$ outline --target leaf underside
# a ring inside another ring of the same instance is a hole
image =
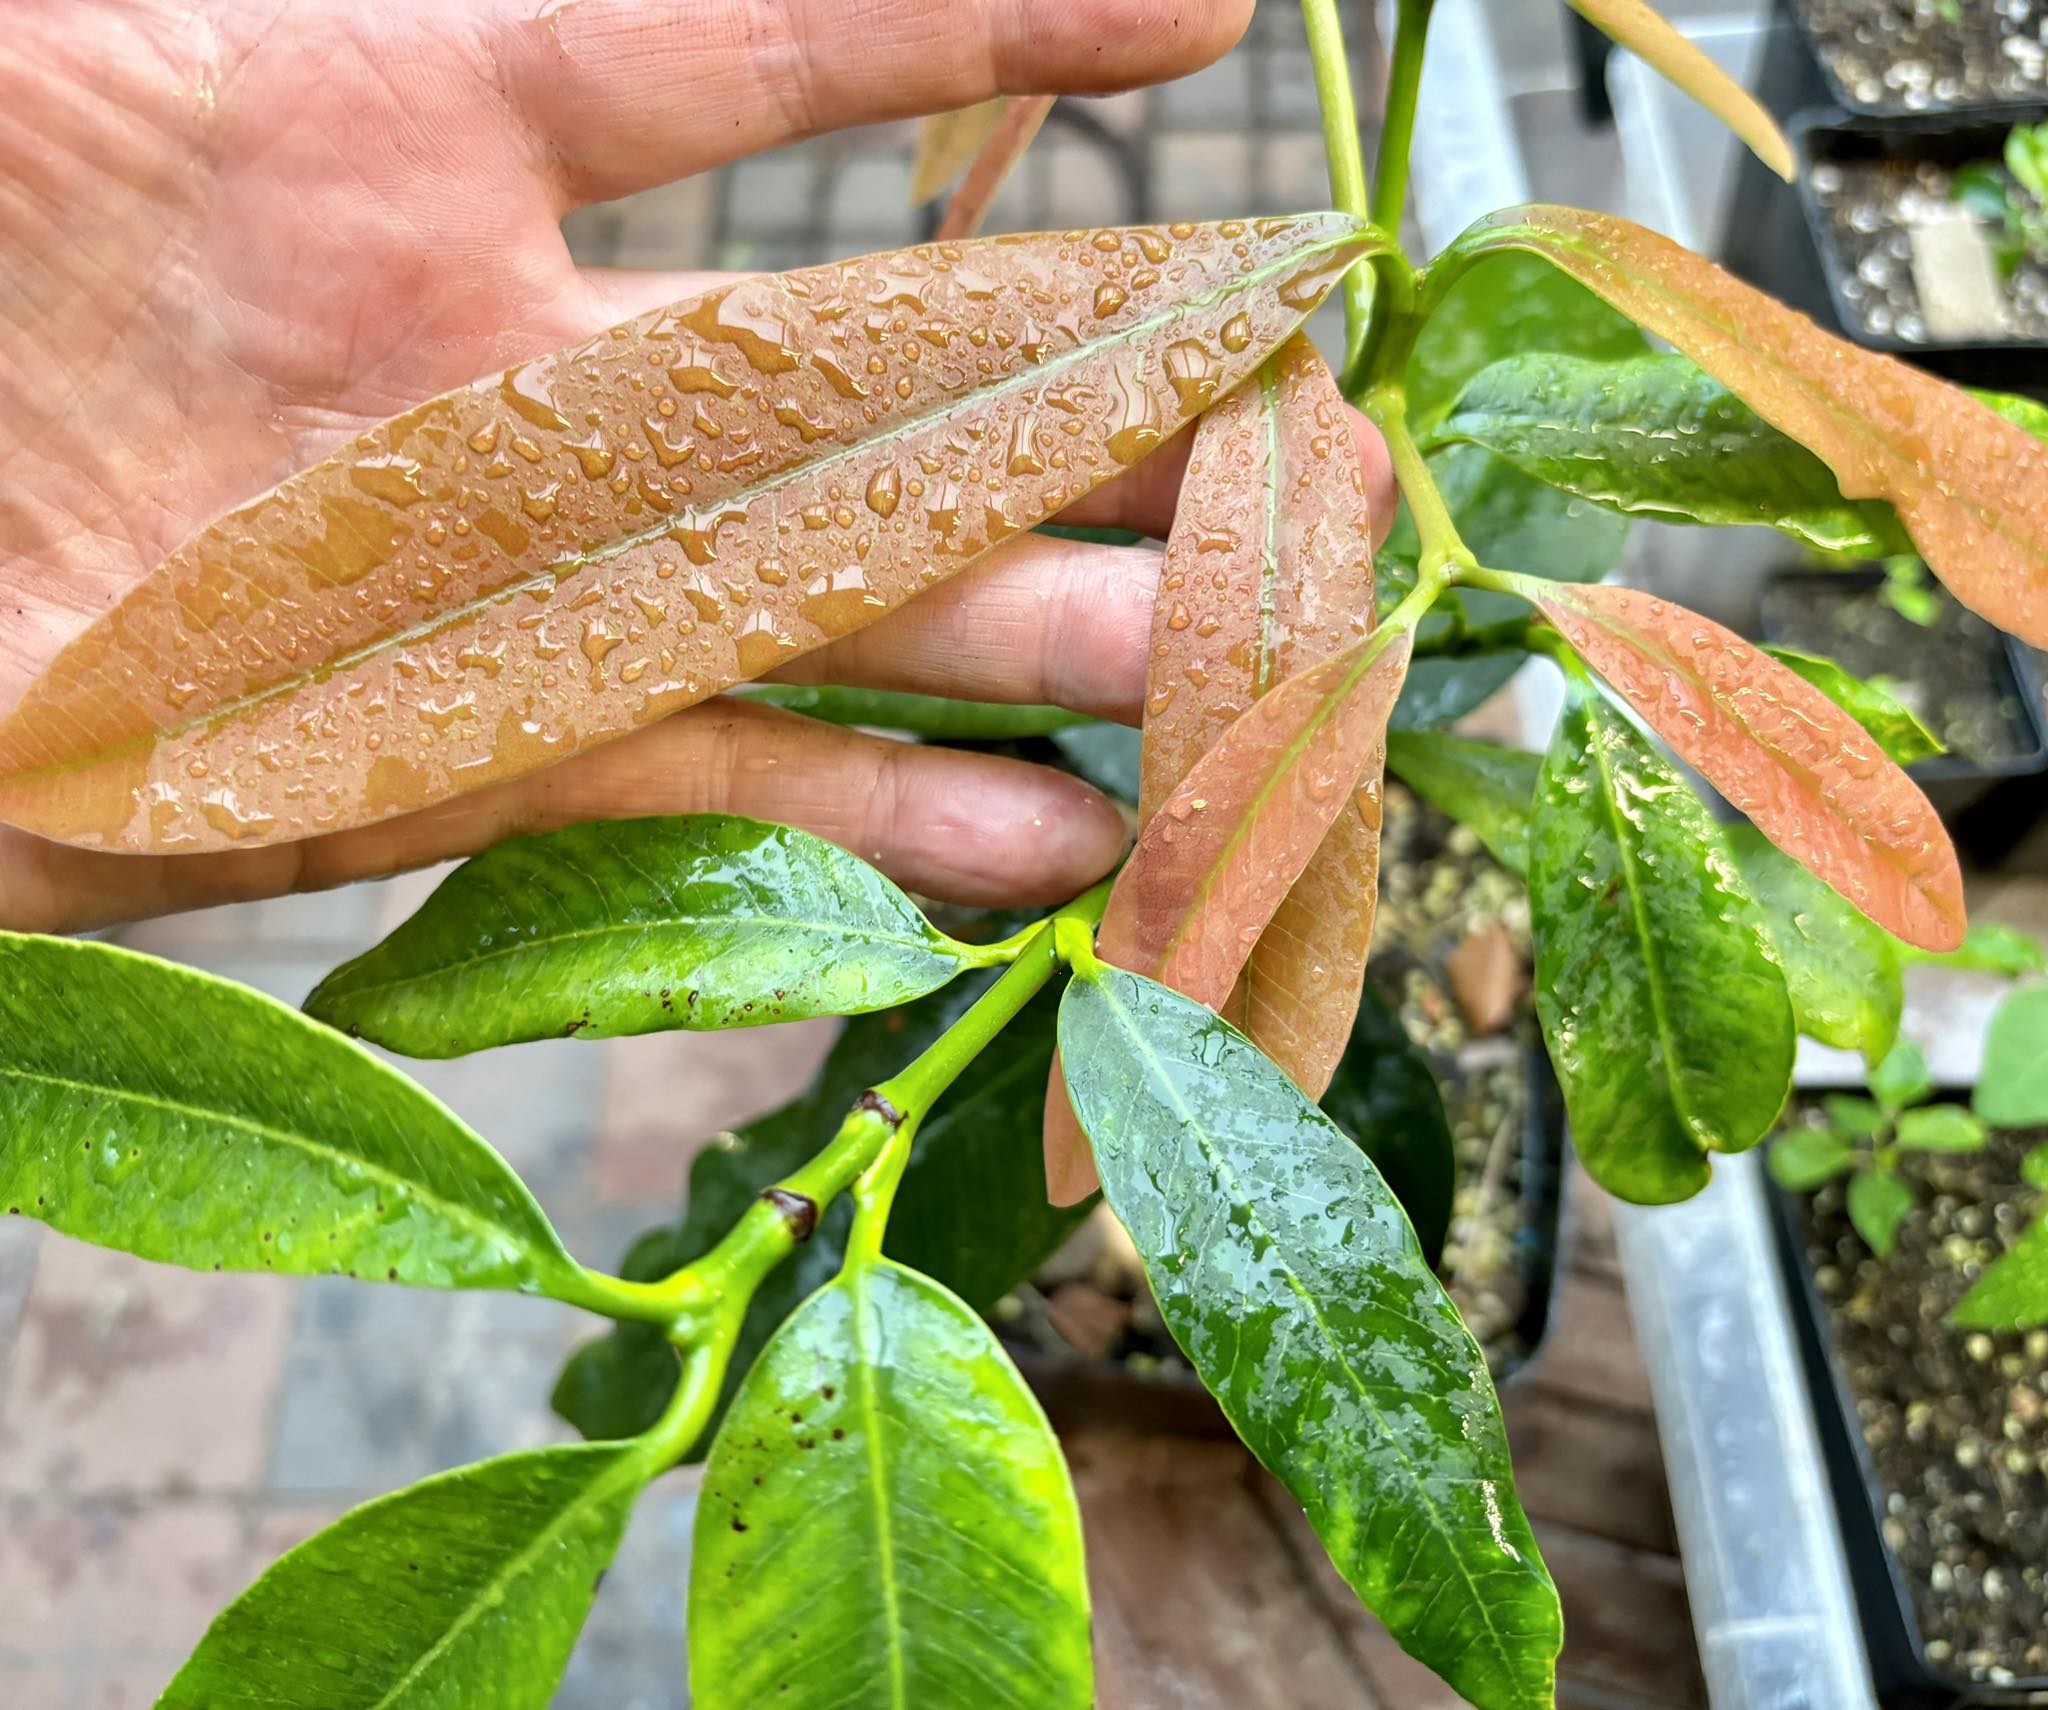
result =
[[[1482,1710],[1538,1710],[1549,1705],[1562,1627],[1555,1593],[1515,1494],[1507,1443],[1482,1354],[1427,1265],[1410,1223],[1366,1156],[1235,1030],[1191,999],[1109,966],[1069,984],[1059,1034],[1075,1104],[1095,1143],[1108,1198],[1137,1246],[1167,1325],[1246,1443],[1300,1501],[1340,1572],[1401,1643]]]
[[[1077,1504],[1061,1453],[1038,1405],[981,1320],[937,1284],[887,1260],[859,1267],[808,1299],[770,1343],[736,1399],[708,1459],[694,1533],[688,1629],[692,1694],[705,1705],[787,1706],[789,1710],[915,1710],[915,1706],[980,1705],[992,1710],[1086,1710],[1094,1702],[1086,1584]]]
[[[1295,329],[1365,246],[1357,221],[1334,215],[937,244],[723,286],[411,409],[197,534],[63,651],[0,725],[0,817],[47,836],[123,850],[186,851],[283,840],[376,820],[533,770],[673,712],[863,626],[1132,465],[1246,376]]]
[[[1702,804],[1662,758],[1596,690],[1573,692],[1544,764],[1531,837],[1529,874],[1538,1011],[1567,1105],[1575,1149],[1595,1179],[1617,1196],[1640,1203],[1669,1203],[1697,1193],[1709,1180],[1708,1151],[1740,1152],[1767,1134],[1790,1086],[1795,1031],[1784,976],[1765,950],[1757,911]]]

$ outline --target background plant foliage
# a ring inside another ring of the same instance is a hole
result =
[[[1965,932],[1954,854],[1901,765],[1932,745],[1899,705],[1820,658],[1764,654],[1697,616],[1601,582],[1632,517],[1768,524],[1829,549],[1917,550],[1963,602],[2035,642],[2048,641],[2048,460],[2023,402],[1978,401],[1832,339],[1667,241],[1620,221],[1541,206],[1494,215],[1419,269],[1397,243],[1429,0],[1401,0],[1380,162],[1365,172],[1334,0],[1306,0],[1338,213],[926,248],[728,286],[439,400],[436,438],[415,410],[279,489],[236,570],[307,632],[259,661],[188,620],[220,545],[200,535],[56,662],[0,727],[0,815],[33,831],[121,848],[284,837],[417,807],[767,673],[1051,517],[1200,418],[1163,588],[1144,740],[1059,713],[817,689],[760,691],[790,711],[958,741],[1050,737],[1076,768],[1145,808],[1146,829],[1121,877],[1048,918],[954,938],[853,855],[790,829],[714,817],[582,825],[502,845],[462,867],[393,937],[323,981],[308,1011],[97,944],[0,936],[0,1205],[81,1238],[173,1263],[547,1294],[615,1321],[564,1373],[555,1404],[595,1441],[488,1461],[369,1504],[290,1554],[218,1618],[165,1704],[535,1708],[547,1702],[639,1489],[687,1456],[709,1454],[690,1595],[692,1676],[704,1704],[1085,1706],[1093,1699],[1080,1528],[1058,1445],[977,1313],[1063,1239],[1083,1198],[1099,1174],[1181,1347],[1245,1441],[1299,1498],[1343,1576],[1409,1649],[1483,1710],[1550,1705],[1560,1608],[1522,1511],[1484,1362],[1430,1266],[1448,1215],[1448,1132],[1425,1065],[1358,987],[1371,928],[1381,766],[1460,819],[1530,885],[1543,1027],[1588,1168],[1615,1193],[1654,1203],[1698,1191],[1716,1155],[1755,1145],[1784,1105],[1796,1030],[1868,1056],[1874,1093],[1778,1151],[1781,1175],[1858,1174],[1857,1225],[1880,1247],[1901,1213],[1888,1148],[1972,1145],[1987,1124],[2041,1118],[2042,988],[2002,1011],[1976,1112],[1930,1104],[1897,1035],[1902,960],[2004,954]],[[699,1160],[682,1222],[648,1232],[615,1277],[575,1260],[497,1154],[346,1032],[413,1055],[824,1014],[853,1017],[811,1090]],[[304,520],[378,494],[362,457],[405,458],[428,505],[388,519],[421,552],[457,444],[505,431],[590,473],[578,537],[484,504],[497,556],[450,556],[433,626],[324,577]],[[650,367],[761,448],[655,508],[569,420],[609,420]],[[475,718],[394,771],[377,721],[412,718],[407,676],[451,637],[507,648]],[[1565,665],[1570,705],[1540,758],[1441,732],[1535,654]],[[543,609],[606,600],[631,653],[544,694],[509,587]],[[926,167],[967,172],[948,230],[966,232],[1043,112],[1019,101],[935,131]],[[1635,0],[1577,2],[1782,160],[1769,123]],[[1376,578],[1343,399],[1386,435],[1405,502]],[[1973,1324],[2048,1318],[2041,1225],[1963,1303]],[[941,337],[912,366],[833,307],[909,293]],[[1326,291],[1342,288],[1349,327],[1336,373],[1293,334]],[[354,695],[364,709],[315,754],[291,734]],[[1221,554],[1204,623],[1188,615],[1185,565]],[[1660,737],[1754,824],[1723,826]],[[240,792],[236,826],[203,811],[200,775]],[[785,565],[782,519],[802,513],[809,557]],[[274,776],[250,757],[282,742],[301,764]],[[163,691],[168,636],[192,693]]]

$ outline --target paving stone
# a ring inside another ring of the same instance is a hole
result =
[[[1270,52],[1264,70],[1267,123],[1275,126],[1311,130],[1320,135],[1321,109],[1314,79],[1313,63],[1306,46],[1277,48]]]
[[[38,1249],[47,1233],[43,1225],[25,1217],[0,1217],[0,1385],[5,1383],[8,1360],[33,1278]]]
[[[348,955],[370,939],[379,897],[374,885],[358,885],[322,892],[234,904],[130,924],[111,934],[123,946],[208,968],[223,955],[240,955],[260,947],[265,954],[276,955],[294,948],[314,950],[333,946],[339,955]]]
[[[618,1554],[604,1582],[555,1702],[554,1710],[686,1710],[689,1700],[686,1684],[684,1612],[689,1569],[691,1535],[700,1484],[700,1470],[688,1467],[657,1482],[640,1499]]]
[[[598,1042],[549,1040],[446,1060],[414,1061],[383,1053],[392,1064],[447,1105],[494,1148],[544,1201],[566,1190],[578,1174],[594,1138],[605,1077],[605,1052]]]
[[[909,159],[899,155],[854,154],[847,157],[837,172],[831,187],[827,225],[828,242],[836,253],[864,253],[877,249],[900,247],[916,240],[920,233],[919,212],[908,202]]]
[[[810,147],[776,151],[738,163],[729,171],[725,193],[727,229],[731,235],[753,239],[782,236],[807,229],[811,224],[820,163]]]
[[[1238,136],[1170,135],[1158,141],[1154,149],[1154,196],[1161,217],[1201,220],[1253,215],[1266,211],[1255,208],[1250,141]]]
[[[292,1283],[278,1278],[197,1273],[157,1266],[60,1238],[43,1244],[0,1403],[0,1493],[253,1492],[262,1476],[264,1434],[278,1385],[292,1297]]]
[[[0,1656],[0,1702],[13,1710],[69,1710],[70,1682],[67,1670],[46,1665],[17,1663]]]
[[[1139,217],[1123,174],[1108,151],[1083,141],[1041,142],[1026,163],[1036,176],[1033,187],[1045,210],[1043,223],[1049,230],[1133,223]]]
[[[1321,136],[1298,133],[1278,133],[1266,139],[1257,167],[1270,211],[1277,212],[1326,207],[1331,201],[1326,152]]]
[[[1158,122],[1163,128],[1176,130],[1243,132],[1252,122],[1255,57],[1239,51],[1161,87],[1156,95]]]

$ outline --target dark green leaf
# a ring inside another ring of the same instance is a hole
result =
[[[789,1710],[907,1710],[911,1707],[984,1706],[989,1710],[1086,1710],[1094,1703],[1087,1595],[1078,1508],[1059,1448],[1036,1402],[981,1320],[937,1284],[889,1261],[860,1266],[807,1300],[774,1337],[738,1395],[708,1459],[695,1526],[688,1621],[692,1694],[703,1705]]]
[[[1411,420],[1423,431],[1456,402],[1474,376],[1498,360],[1534,349],[1587,358],[1621,359],[1644,354],[1649,342],[1635,325],[1583,287],[1530,255],[1490,256],[1463,273],[1422,328],[1406,368],[1406,389]],[[1483,562],[1509,564],[1513,561],[1481,557]]]
[[[1003,1034],[1001,1044],[968,1070],[920,1126],[885,1238],[889,1255],[927,1271],[979,1309],[989,1307],[1055,1250],[1090,1211],[1093,1201],[1062,1209],[1046,1203],[1042,1156],[1042,1095],[1051,1062],[1058,996],[1049,992],[1033,1002]],[[807,1162],[827,1141],[862,1091],[894,1075],[958,1018],[993,976],[975,976],[900,1010],[850,1020],[812,1086],[802,1097],[700,1154],[692,1170],[684,1220],[647,1232],[628,1255],[621,1274],[634,1281],[657,1281],[710,1249],[765,1187]],[[555,1390],[555,1409],[587,1436],[630,1434],[650,1426],[675,1385],[675,1355],[660,1330],[624,1323],[577,1352]],[[812,1239],[773,1273],[754,1297],[731,1368],[730,1389],[795,1305],[831,1279],[840,1266],[849,1218],[844,1203],[827,1211]]]
[[[1851,1178],[1846,1195],[1846,1207],[1853,1227],[1878,1258],[1889,1258],[1894,1248],[1900,1227],[1915,1205],[1912,1189],[1889,1171],[1866,1170]]]
[[[1454,1143],[1438,1083],[1424,1053],[1411,1040],[1398,1014],[1369,982],[1364,988],[1347,1049],[1319,1106],[1364,1150],[1407,1213],[1432,1267],[1442,1252],[1452,1213],[1456,1179]]]
[[[1772,426],[1685,356],[1639,355],[1615,362],[1547,353],[1509,357],[1476,375],[1435,435],[1436,443],[1481,445],[1537,480],[1622,512],[1706,525],[1769,525],[1824,550],[1880,556],[1912,549],[1888,504],[1846,501],[1826,464]]]
[[[503,843],[460,866],[415,915],[375,948],[331,973],[307,1001],[308,1012],[332,1025],[415,1057],[449,1057],[492,1046],[562,1036],[604,1038],[677,1029],[717,1029],[884,1008],[931,991],[982,958],[932,927],[903,893],[873,868],[835,845],[789,827],[718,815],[594,822]]]
[[[1060,1045],[1073,1105],[1092,1141],[1108,1198],[1136,1244],[1168,1327],[1241,1436],[1302,1504],[1340,1572],[1407,1649],[1483,1710],[1530,1710],[1549,1705],[1561,1627],[1556,1595],[1516,1498],[1504,1432],[1482,1354],[1429,1268],[1410,1223],[1366,1156],[1241,1035],[1207,1009],[1155,983],[1108,966],[1071,983],[1061,1013]]]
[[[638,1492],[655,1468],[633,1444],[559,1446],[507,1456],[445,1474],[359,1508],[284,1557],[219,1617],[161,1699],[157,1710],[501,1710],[546,1710]]]
[[[1976,1113],[1988,1122],[2001,1127],[2022,1127],[2048,1123],[2048,984],[2026,987],[2007,996],[1994,1016],[1986,1038],[1985,1055],[1973,1103]]]
[[[1538,755],[1431,730],[1395,730],[1388,735],[1387,766],[1418,795],[1454,819],[1468,826],[1501,864],[1516,875],[1526,874],[1531,806],[1541,765]]]
[[[2005,1254],[1992,1263],[1960,1300],[1950,1316],[1953,1323],[1963,1328],[1993,1332],[2027,1330],[2048,1322],[2048,1220],[2036,1219]]]
[[[1538,1013],[1566,1100],[1575,1147],[1594,1178],[1623,1199],[1658,1204],[1689,1197],[1710,1179],[1706,1153],[1742,1151],[1772,1129],[1790,1085],[1795,1031],[1784,976],[1765,949],[1759,912],[1702,803],[1622,714],[1590,687],[1575,686],[1544,766],[1531,842],[1530,885]]]
[[[1086,716],[1050,706],[1023,706],[957,700],[919,694],[829,686],[758,685],[732,692],[739,698],[762,701],[825,722],[896,730],[935,740],[1000,741],[1047,734],[1088,722]]]
[[[191,1268],[351,1275],[437,1287],[484,1287],[576,1295],[578,1271],[530,1195],[502,1159],[426,1092],[361,1048],[256,991],[104,944],[0,934],[0,1206],[96,1244]]]
[[[1761,649],[1820,690],[1857,720],[1893,761],[1904,766],[1945,752],[1944,746],[1916,715],[1882,685],[1855,677],[1830,660],[1787,647],[1767,645]]]
[[[1894,1114],[1925,1099],[1933,1090],[1932,1080],[1921,1052],[1911,1040],[1900,1038],[1871,1072],[1869,1083],[1871,1094],[1887,1114]]]
[[[2048,972],[2048,956],[2036,940],[2017,929],[1998,923],[1987,922],[1969,927],[1962,944],[1954,950],[1940,953],[1924,951],[1899,941],[1894,945],[1903,960],[2018,978]]]
[[[1989,1130],[1985,1122],[1960,1106],[1943,1104],[1906,1111],[1899,1119],[1895,1136],[1897,1145],[1905,1149],[1951,1153],[1967,1153],[1981,1150],[1988,1140]]]
[[[1762,911],[1766,934],[1783,969],[1798,1031],[1831,1046],[1860,1051],[1870,1063],[1881,1061],[1896,1037],[1903,1004],[1903,983],[1892,936],[1866,918],[1840,894],[1776,848],[1751,826],[1738,824],[1728,832],[1730,850]]]
[[[1838,1134],[1848,1139],[1872,1138],[1882,1133],[1888,1124],[1888,1118],[1884,1110],[1871,1099],[1847,1094],[1830,1094],[1824,1098],[1823,1105],[1830,1123]]]
[[[1772,1177],[1783,1187],[1792,1192],[1808,1192],[1848,1172],[1854,1165],[1857,1154],[1840,1135],[1828,1130],[1807,1126],[1791,1128],[1772,1141],[1765,1155]]]
[[[1141,734],[1137,729],[1101,721],[1056,731],[1052,738],[1071,769],[1079,776],[1120,801],[1136,805],[1141,793]]]

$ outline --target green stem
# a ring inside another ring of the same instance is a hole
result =
[[[1371,205],[1363,158],[1354,91],[1337,0],[1303,0],[1303,10],[1321,112],[1333,201],[1338,210],[1368,220]],[[1373,274],[1356,266],[1345,275],[1346,343],[1345,369],[1360,358],[1365,345],[1373,293]]]
[[[680,1383],[660,1419],[635,1441],[649,1478],[677,1464],[702,1435],[716,1406],[733,1346],[734,1337],[722,1337],[705,1342],[691,1349],[685,1357]]]
[[[1399,231],[1405,210],[1426,36],[1435,0],[1399,0],[1396,34],[1392,52],[1387,99],[1374,176],[1372,208],[1373,221],[1392,234]]]
[[[1365,395],[1364,408],[1386,440],[1398,487],[1409,507],[1422,547],[1418,568],[1426,576],[1458,571],[1457,581],[1465,581],[1477,568],[1476,559],[1466,547],[1407,423],[1405,389],[1397,382],[1382,382]]]

